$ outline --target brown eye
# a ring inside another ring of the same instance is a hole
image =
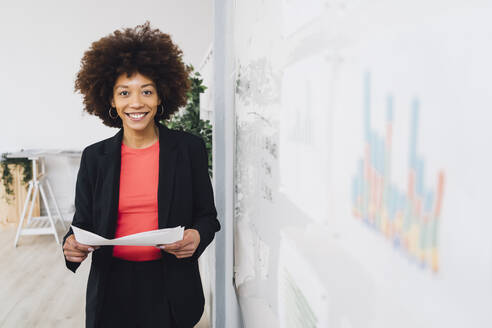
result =
[[[121,91],[119,94],[119,95],[126,96],[128,93],[128,91]],[[127,94],[122,94],[125,93]]]

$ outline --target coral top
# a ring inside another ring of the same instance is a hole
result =
[[[159,170],[159,141],[157,141],[149,147],[139,149],[127,147],[122,141],[121,146],[121,166],[119,196],[118,217],[115,238],[122,237],[131,234],[158,229],[158,203],[157,198]],[[122,246],[116,245],[113,249],[113,257],[119,258],[132,261],[146,261],[158,259],[162,257],[161,250],[152,246]]]

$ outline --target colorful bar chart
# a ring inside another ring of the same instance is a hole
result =
[[[384,135],[379,134],[376,130],[371,127],[371,110],[370,73],[366,73],[364,80],[364,103],[363,107],[364,131],[364,152],[362,157],[358,162],[357,171],[353,179],[352,191],[353,213],[356,218],[383,235],[394,247],[416,263],[423,269],[429,269],[435,272],[439,272],[439,257],[438,246],[439,224],[443,199],[445,175],[442,170],[437,173],[434,189],[425,185],[424,179],[425,161],[418,153],[417,142],[419,115],[419,102],[417,98],[412,101],[411,110],[408,162],[408,172],[406,186],[398,186],[392,180],[392,170],[399,169],[392,167],[393,131],[393,97],[388,95],[386,103],[386,130]]]

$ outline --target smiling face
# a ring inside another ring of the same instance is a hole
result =
[[[148,129],[153,129],[154,123],[154,116],[156,115],[158,106],[162,103],[158,95],[154,82],[143,75],[139,73],[135,73],[128,78],[126,73],[122,73],[116,80],[113,90],[113,97],[111,101],[111,106],[116,108],[118,114],[122,121],[124,130],[134,130],[134,132],[143,132]]]

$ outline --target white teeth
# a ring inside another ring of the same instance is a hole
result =
[[[144,116],[143,112],[142,114],[130,114],[128,115],[132,118],[138,119],[143,117]]]

